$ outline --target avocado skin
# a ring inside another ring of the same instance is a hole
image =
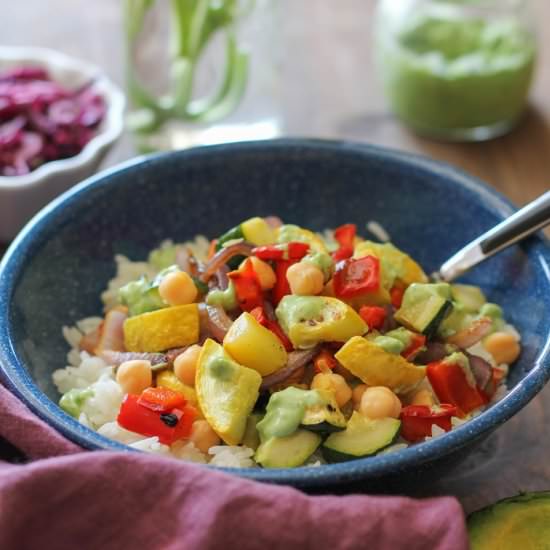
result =
[[[550,550],[550,491],[521,494],[517,496],[505,499],[478,511],[470,515],[467,520],[469,537],[472,550]]]

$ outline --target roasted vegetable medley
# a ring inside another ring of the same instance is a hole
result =
[[[347,224],[321,235],[296,225],[283,224],[278,218],[251,218],[209,242],[208,251],[201,252],[196,244],[166,244],[152,252],[140,275],[118,289],[118,304],[108,303],[104,319],[78,341],[82,360],[99,364],[102,378],[90,384],[91,378],[68,387],[67,376],[86,378],[82,366],[58,370],[53,379],[64,394],[59,404],[70,414],[107,436],[129,443],[146,437],[165,453],[193,459],[181,449],[192,449],[199,461],[225,465],[210,458],[227,447],[247,458],[226,464],[286,468],[362,458],[441,435],[473,417],[504,391],[508,367],[520,354],[519,334],[505,322],[500,306],[488,302],[479,287],[431,281],[411,257],[388,242],[382,243],[361,239],[354,224]],[[108,383],[113,414],[98,414],[100,395]]]

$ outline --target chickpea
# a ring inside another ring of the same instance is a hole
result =
[[[435,404],[433,395],[430,391],[426,389],[422,389],[415,393],[411,401],[411,405],[423,405],[431,407]]]
[[[220,444],[220,438],[211,427],[206,420],[198,420],[193,423],[191,433],[189,439],[200,451],[206,454],[211,447]]]
[[[388,418],[386,417],[398,418],[401,411],[401,403],[399,399],[389,388],[381,386],[367,388],[362,396],[360,405],[359,412],[365,416],[373,419]]]
[[[304,296],[320,294],[324,287],[324,276],[322,271],[314,265],[308,262],[299,262],[289,267],[286,274],[292,294]]]
[[[360,402],[361,404],[361,399],[368,386],[365,384],[359,384],[353,389],[352,394],[353,405],[355,410],[359,410]]]
[[[497,365],[502,363],[509,364],[513,363],[518,357],[521,351],[521,347],[516,337],[512,334],[504,332],[495,332],[487,337],[483,343],[485,348],[493,357]]]
[[[158,289],[161,297],[165,302],[172,306],[191,304],[197,299],[198,291],[190,275],[185,272],[178,272],[170,273],[163,277]]]
[[[152,385],[152,371],[150,361],[144,360],[132,360],[121,363],[116,373],[116,380],[122,388],[124,393],[139,395],[144,390]]]
[[[195,381],[196,369],[198,360],[202,347],[196,344],[194,344],[177,356],[174,361],[174,373],[181,382],[190,386],[195,386]]]
[[[273,288],[276,282],[276,276],[274,271],[270,265],[266,262],[252,255],[250,258],[253,268],[259,280],[262,290],[269,290]]]
[[[338,406],[341,407],[347,403],[352,398],[352,390],[341,375],[330,373],[319,373],[314,376],[311,383],[311,389],[331,392],[333,394]]]

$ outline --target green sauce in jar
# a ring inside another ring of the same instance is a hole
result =
[[[419,133],[450,139],[483,139],[507,131],[518,120],[524,109],[533,73],[535,58],[535,41],[533,36],[521,22],[512,17],[486,18],[461,15],[460,6],[455,10],[441,10],[434,0],[431,10],[415,10],[397,25],[381,15],[377,31],[379,63],[386,92],[396,114]]]

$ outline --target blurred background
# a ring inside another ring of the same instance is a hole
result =
[[[274,71],[273,87],[247,100],[247,110],[257,101],[265,101],[266,92],[284,135],[351,139],[413,151],[453,163],[492,184],[520,206],[548,189],[550,170],[550,38],[543,28],[543,23],[550,20],[550,3],[545,0],[533,0],[534,20],[540,22],[537,65],[528,110],[518,127],[508,135],[482,143],[445,143],[417,137],[392,115],[374,67],[373,44],[373,19],[376,2],[372,0],[279,0],[261,17],[273,23],[252,38],[251,49],[262,47],[263,63],[270,63]],[[5,17],[2,26],[2,45],[32,45],[49,47],[96,64],[116,83],[125,89],[125,77],[123,3],[110,0],[62,0],[10,2],[3,0]],[[127,131],[110,153],[104,165],[111,165],[135,155],[137,147]],[[150,81],[158,77],[150,73]],[[256,39],[263,43],[254,45]]]

